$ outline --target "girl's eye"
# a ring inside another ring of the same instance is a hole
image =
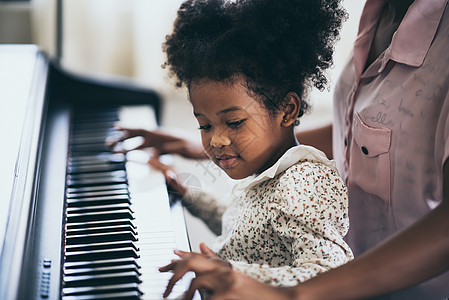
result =
[[[205,130],[206,131],[210,129],[212,127],[209,125],[199,125],[199,130]]]
[[[231,122],[227,122],[228,127],[233,128],[237,128],[241,125],[247,120],[245,119],[240,120]]]

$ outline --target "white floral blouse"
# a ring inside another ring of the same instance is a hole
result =
[[[188,196],[183,199],[184,205],[195,215],[203,219],[214,232],[221,235],[217,237],[213,250],[223,259],[230,261],[235,270],[260,281],[276,286],[292,286],[347,262],[353,258],[352,251],[343,239],[349,228],[347,190],[336,169],[334,162],[327,159],[323,153],[311,147],[301,145],[289,149],[276,164],[259,175],[248,178],[239,183],[234,191],[235,196],[229,207],[220,206],[217,201],[203,193],[194,199]]]

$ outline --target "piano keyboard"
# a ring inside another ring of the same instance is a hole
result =
[[[163,175],[149,167],[146,163],[149,154],[143,151],[132,151],[126,154],[114,153],[105,145],[105,139],[109,136],[117,134],[113,125],[119,121],[122,126],[152,129],[156,127],[154,113],[150,106],[124,106],[118,108],[94,109],[87,111],[75,111],[73,115],[68,160],[66,188],[66,215],[62,294],[62,299],[161,299],[171,273],[159,273],[158,268],[177,258],[173,253],[173,249],[190,250],[186,236],[176,233],[185,226],[176,222],[176,215],[183,212],[180,204],[170,205]],[[192,277],[188,276],[177,284],[169,299],[178,299],[186,291]]]

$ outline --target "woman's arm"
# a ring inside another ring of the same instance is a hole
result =
[[[208,158],[200,142],[201,141],[192,141],[181,136],[170,133],[160,129],[151,131],[143,129],[137,129],[118,127],[117,128],[122,134],[118,136],[111,137],[106,140],[106,144],[114,150],[118,152],[126,152],[132,150],[141,149],[151,147],[155,149],[158,154],[178,154],[184,157],[192,159],[206,159]],[[143,143],[131,149],[122,149],[119,145],[123,142],[134,137],[143,137]]]
[[[299,130],[296,132],[296,136],[300,144],[309,145],[314,147],[322,151],[326,154],[329,159],[333,159],[332,136],[332,123],[327,125],[321,126],[316,128],[305,130]]]

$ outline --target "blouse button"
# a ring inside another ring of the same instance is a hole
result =
[[[368,155],[368,153],[369,153],[367,148],[364,146],[361,147],[362,152],[366,155]]]

